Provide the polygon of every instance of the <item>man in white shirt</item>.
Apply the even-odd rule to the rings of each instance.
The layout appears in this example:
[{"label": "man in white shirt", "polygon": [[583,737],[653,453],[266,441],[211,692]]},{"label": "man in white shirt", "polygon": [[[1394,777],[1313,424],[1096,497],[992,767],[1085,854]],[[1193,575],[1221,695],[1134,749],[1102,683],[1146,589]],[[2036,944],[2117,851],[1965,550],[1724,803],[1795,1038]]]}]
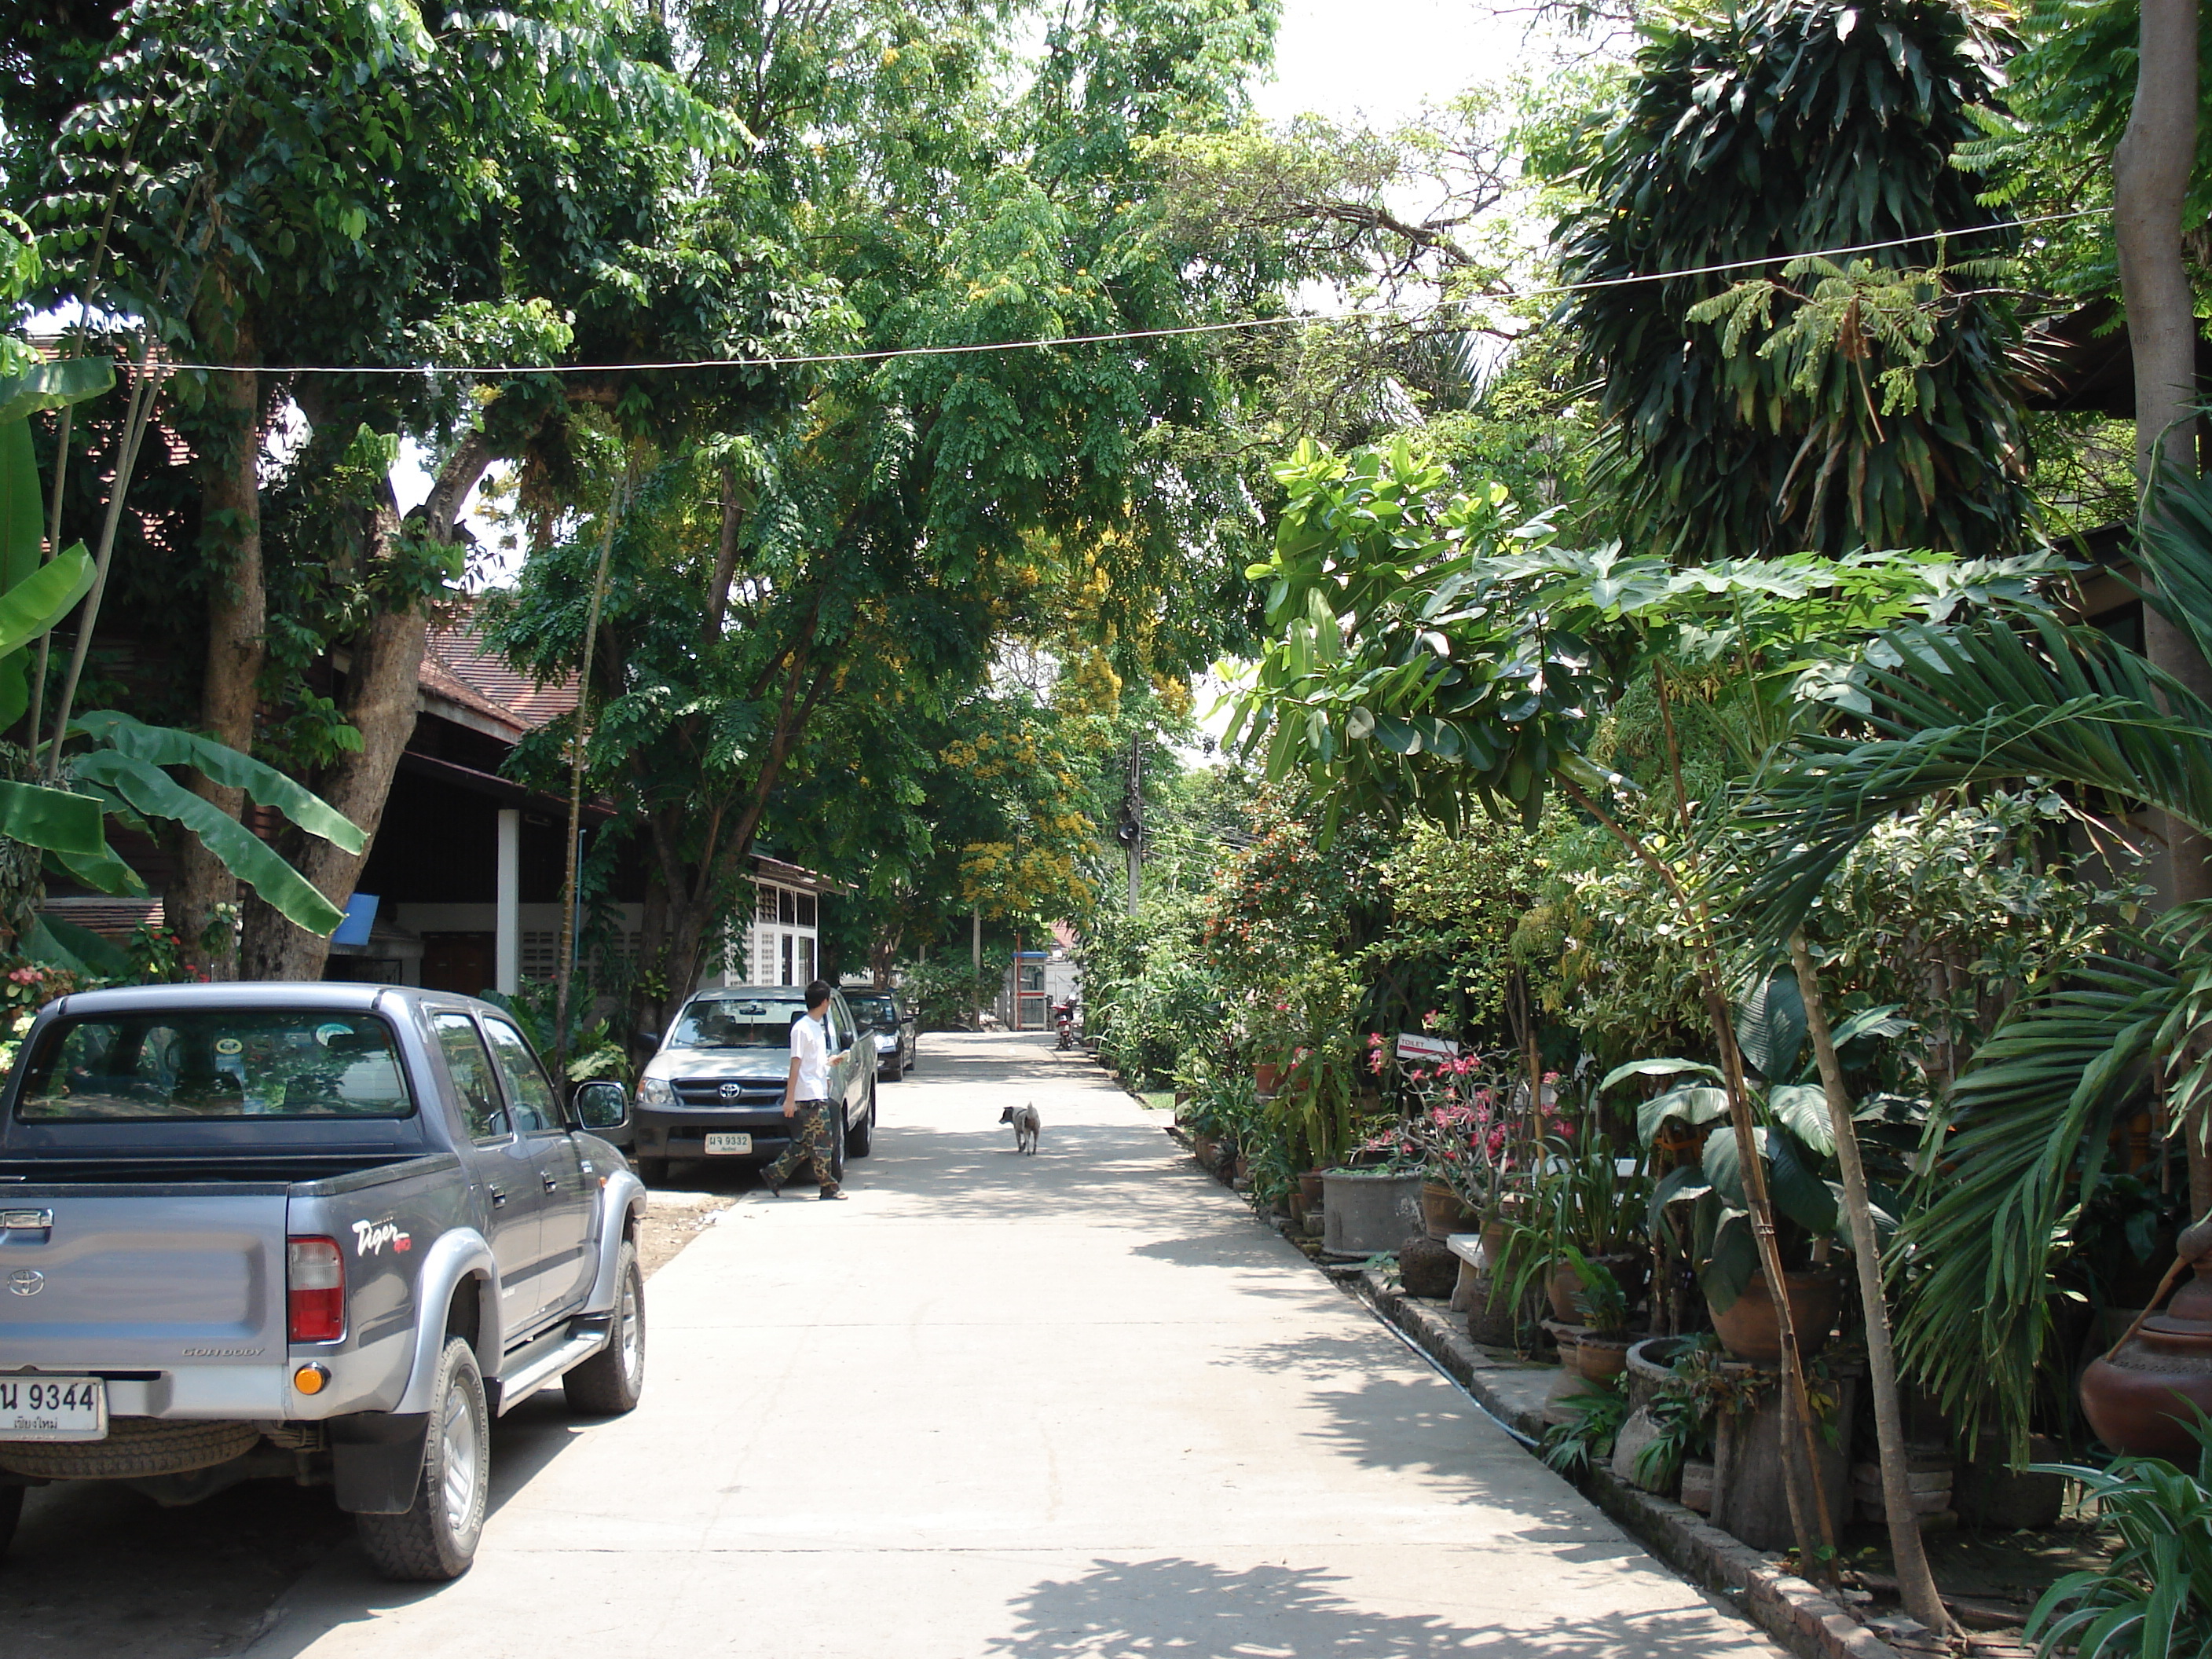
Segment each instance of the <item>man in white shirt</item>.
[{"label": "man in white shirt", "polygon": [[825,981],[816,980],[805,990],[806,1013],[791,1024],[790,1064],[782,1110],[786,1119],[794,1119],[791,1139],[785,1151],[763,1170],[763,1181],[773,1196],[781,1197],[781,1189],[802,1159],[809,1160],[823,1200],[837,1200],[844,1196],[836,1178],[831,1137],[836,1128],[829,1107],[830,1062],[827,1011],[833,988]]}]

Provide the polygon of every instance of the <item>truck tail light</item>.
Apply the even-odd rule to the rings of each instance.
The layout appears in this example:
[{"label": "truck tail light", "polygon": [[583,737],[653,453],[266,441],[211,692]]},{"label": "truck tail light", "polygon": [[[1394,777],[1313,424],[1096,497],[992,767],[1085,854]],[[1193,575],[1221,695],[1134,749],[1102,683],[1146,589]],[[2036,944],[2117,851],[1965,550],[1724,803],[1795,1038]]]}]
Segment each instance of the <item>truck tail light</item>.
[{"label": "truck tail light", "polygon": [[344,1334],[344,1273],[339,1247],[334,1239],[320,1237],[293,1237],[288,1240],[288,1310],[289,1340],[294,1343],[334,1341]]}]

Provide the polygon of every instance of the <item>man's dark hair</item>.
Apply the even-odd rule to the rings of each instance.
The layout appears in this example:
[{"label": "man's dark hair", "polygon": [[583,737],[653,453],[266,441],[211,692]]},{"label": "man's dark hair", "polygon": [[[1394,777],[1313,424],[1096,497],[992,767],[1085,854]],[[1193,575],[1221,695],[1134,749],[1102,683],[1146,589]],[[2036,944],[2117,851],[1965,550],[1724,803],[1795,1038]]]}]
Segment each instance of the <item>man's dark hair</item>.
[{"label": "man's dark hair", "polygon": [[804,994],[806,1007],[810,1013],[819,1008],[829,1000],[834,988],[828,981],[818,979],[808,984]]}]

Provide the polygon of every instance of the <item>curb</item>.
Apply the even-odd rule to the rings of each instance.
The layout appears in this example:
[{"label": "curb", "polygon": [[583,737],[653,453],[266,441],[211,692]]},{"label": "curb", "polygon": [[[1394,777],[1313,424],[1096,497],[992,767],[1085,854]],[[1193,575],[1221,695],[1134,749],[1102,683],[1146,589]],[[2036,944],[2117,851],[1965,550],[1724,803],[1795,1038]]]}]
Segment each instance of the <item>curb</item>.
[{"label": "curb", "polygon": [[[1782,1569],[1686,1507],[1620,1482],[1604,1467],[1593,1467],[1579,1488],[1632,1535],[1689,1581],[1726,1596],[1753,1622],[1802,1659],[1910,1659],[1913,1655],[1948,1653],[1948,1647],[1914,1625],[1919,1643],[1901,1632],[1894,1647],[1808,1582]],[[1422,1351],[1501,1422],[1527,1439],[1540,1439],[1545,1426],[1539,1411],[1499,1388],[1498,1380],[1517,1370],[1499,1366],[1434,1305],[1389,1287],[1378,1273],[1338,1275],[1338,1281]]]}]

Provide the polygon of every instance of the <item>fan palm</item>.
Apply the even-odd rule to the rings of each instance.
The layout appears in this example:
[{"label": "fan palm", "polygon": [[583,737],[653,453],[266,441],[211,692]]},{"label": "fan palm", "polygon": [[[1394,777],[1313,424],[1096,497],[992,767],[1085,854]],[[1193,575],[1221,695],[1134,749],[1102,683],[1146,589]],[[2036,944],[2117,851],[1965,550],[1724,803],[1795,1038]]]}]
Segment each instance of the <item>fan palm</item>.
[{"label": "fan palm", "polygon": [[[2122,954],[2097,957],[2033,988],[1973,1060],[1930,1123],[1923,1176],[1890,1265],[1906,1289],[1899,1334],[1905,1361],[1963,1420],[1992,1417],[2022,1444],[2033,1396],[2035,1366],[2049,1332],[2048,1274],[2079,1207],[2097,1190],[2109,1127],[2171,1068],[2212,995],[2212,957],[2199,944],[2205,919],[2183,909],[2123,937]],[[1966,628],[1917,624],[1893,630],[1859,653],[1847,699],[1869,735],[1808,735],[1781,750],[1745,811],[1773,855],[1747,894],[1760,929],[1779,939],[1802,921],[1828,876],[1875,825],[1899,810],[2001,782],[2032,777],[2077,791],[2081,806],[2110,817],[2153,807],[2212,834],[2212,705],[2101,630],[2045,617],[1984,617]],[[2144,600],[2212,645],[2212,483],[2173,480],[2164,485],[2164,517],[2142,536],[2136,559],[2153,583]],[[2173,1087],[2175,1114],[2198,1136],[2212,1090],[2201,1064]]]}]

